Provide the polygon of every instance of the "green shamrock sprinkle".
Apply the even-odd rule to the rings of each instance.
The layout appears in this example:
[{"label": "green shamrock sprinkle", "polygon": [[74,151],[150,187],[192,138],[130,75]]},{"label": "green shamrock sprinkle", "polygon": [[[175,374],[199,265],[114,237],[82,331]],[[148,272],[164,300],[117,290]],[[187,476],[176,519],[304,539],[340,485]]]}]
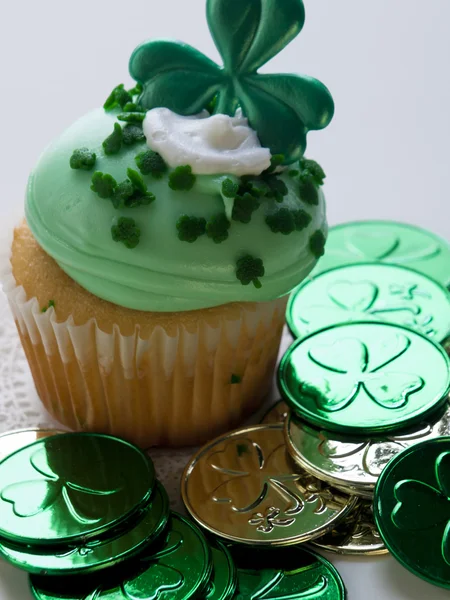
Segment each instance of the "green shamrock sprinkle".
[{"label": "green shamrock sprinkle", "polygon": [[271,188],[267,182],[262,178],[242,178],[243,186],[241,192],[244,191],[250,193],[253,197],[259,198],[268,197],[272,193]]},{"label": "green shamrock sprinkle", "polygon": [[133,184],[136,190],[141,191],[139,192],[143,193],[147,192],[147,187],[143,179],[140,174],[136,171],[128,167],[127,172],[128,177]]},{"label": "green shamrock sprinkle", "polygon": [[238,193],[239,189],[239,184],[235,182],[229,178],[226,178],[222,183],[222,194],[227,198],[234,199]]},{"label": "green shamrock sprinkle", "polygon": [[122,113],[117,116],[117,119],[120,121],[132,123],[141,123],[144,121],[145,117],[145,113],[139,112],[125,112],[127,113]]},{"label": "green shamrock sprinkle", "polygon": [[273,198],[278,202],[282,202],[284,197],[288,194],[289,190],[283,180],[279,178],[277,174],[269,174],[266,172],[258,177],[244,177],[240,180],[243,182],[239,191],[239,195],[243,195],[246,191],[256,198]]},{"label": "green shamrock sprinkle", "polygon": [[272,232],[276,233],[280,233],[284,235],[288,235],[295,231],[300,231],[308,226],[311,220],[311,216],[303,210],[292,211],[287,208],[282,208],[272,214],[267,216],[265,220]]},{"label": "green shamrock sprinkle", "polygon": [[145,109],[141,108],[138,104],[133,102],[129,102],[123,107],[123,111],[127,113],[132,113],[136,112],[141,113],[146,113]]},{"label": "green shamrock sprinkle", "polygon": [[227,240],[229,236],[229,230],[231,225],[225,214],[226,213],[220,213],[209,220],[206,226],[206,232],[207,236],[213,240],[217,244],[221,243]]},{"label": "green shamrock sprinkle", "polygon": [[130,168],[127,171],[128,179],[117,186],[112,200],[113,204],[116,209],[123,208],[133,208],[141,206],[146,206],[150,204],[156,199],[153,193],[149,192],[145,183],[139,173]]},{"label": "green shamrock sprinkle", "polygon": [[311,175],[314,182],[317,186],[323,186],[326,175],[323,169],[316,161],[304,158],[300,159],[300,166],[303,172],[308,171]]},{"label": "green shamrock sprinkle", "polygon": [[317,206],[319,203],[319,196],[318,189],[316,185],[311,177],[310,172],[305,175],[303,172],[300,177],[300,186],[299,191],[301,200],[309,205]]},{"label": "green shamrock sprinkle", "polygon": [[285,161],[285,156],[282,154],[276,154],[271,157],[271,166],[263,173],[268,174],[270,174],[275,172],[278,167],[282,165]]},{"label": "green shamrock sprinkle", "polygon": [[310,214],[300,208],[299,210],[293,211],[293,215],[295,224],[296,231],[301,231],[307,228],[311,222],[312,218]]},{"label": "green shamrock sprinkle", "polygon": [[141,142],[145,141],[145,136],[142,129],[142,125],[132,124],[128,124],[122,129],[123,135],[123,144],[129,146]]},{"label": "green shamrock sprinkle", "polygon": [[316,258],[319,258],[325,254],[326,237],[321,230],[316,230],[312,235],[309,242],[309,246],[312,253]]},{"label": "green shamrock sprinkle", "polygon": [[127,248],[132,249],[136,247],[139,244],[141,232],[137,226],[135,220],[131,218],[121,217],[117,221],[111,228],[112,239],[116,242],[122,242]]},{"label": "green shamrock sprinkle", "polygon": [[192,243],[196,241],[199,237],[205,234],[206,230],[206,219],[194,217],[195,216],[182,215],[178,220],[176,225],[178,232],[178,238],[182,241]]},{"label": "green shamrock sprinkle", "polygon": [[134,88],[131,89],[127,92],[132,96],[137,96],[141,94],[143,90],[143,86],[139,83],[137,83]]},{"label": "green shamrock sprinkle", "polygon": [[47,306],[43,308],[42,308],[41,312],[44,313],[48,312],[46,311],[53,307],[54,309],[55,305],[55,302],[52,300],[50,300]]},{"label": "green shamrock sprinkle", "polygon": [[243,443],[239,444],[237,444],[236,448],[238,457],[242,457],[245,454],[249,454],[249,449],[247,444]]},{"label": "green shamrock sprinkle", "polygon": [[163,177],[164,173],[168,170],[168,167],[164,160],[160,154],[151,150],[149,150],[139,154],[135,157],[135,161],[141,173],[145,175],[152,175],[155,179],[159,179]]},{"label": "green shamrock sprinkle", "polygon": [[96,162],[96,154],[92,152],[87,148],[81,148],[73,151],[73,153],[70,159],[70,167],[75,170],[79,169],[88,171],[92,169]]},{"label": "green shamrock sprinkle", "polygon": [[135,191],[134,187],[131,181],[127,179],[119,184],[115,190],[113,197],[111,198],[114,208],[118,209],[126,206],[128,201],[133,195]]},{"label": "green shamrock sprinkle", "polygon": [[186,166],[180,166],[175,169],[169,176],[169,186],[172,190],[181,191],[187,191],[191,190],[194,185],[196,180],[196,176],[192,172],[192,167],[188,165]]},{"label": "green shamrock sprinkle", "polygon": [[120,86],[115,87],[107,99],[103,107],[107,111],[111,110],[117,107],[118,105],[122,108],[128,103],[133,101],[131,93],[126,91],[123,84],[118,85]]},{"label": "green shamrock sprinkle", "polygon": [[[231,384],[233,385],[240,384],[242,381],[242,377],[238,376],[240,375],[232,374],[231,379]],[[239,446],[238,448],[238,453],[239,451]]]},{"label": "green shamrock sprinkle", "polygon": [[234,203],[232,214],[232,220],[240,222],[246,224],[250,223],[253,213],[259,208],[260,204],[259,200],[247,192],[242,196],[236,196]]},{"label": "green shamrock sprinkle", "polygon": [[97,171],[92,176],[91,190],[98,194],[101,198],[105,199],[109,199],[113,198],[115,191],[117,187],[117,182],[111,175],[107,174]]},{"label": "green shamrock sprinkle", "polygon": [[106,155],[112,155],[116,154],[121,150],[123,139],[123,134],[122,127],[117,123],[115,123],[113,133],[109,137],[104,140],[103,144],[104,151]]},{"label": "green shamrock sprinkle", "polygon": [[241,283],[243,285],[248,285],[252,282],[256,289],[263,287],[259,279],[265,275],[265,270],[263,262],[261,259],[256,259],[250,255],[245,255],[236,262],[236,274],[237,278]]},{"label": "green shamrock sprinkle", "polygon": [[278,202],[282,202],[285,195],[287,195],[289,190],[283,180],[275,176],[271,176],[266,179],[271,191],[268,196],[269,198],[272,197]]}]

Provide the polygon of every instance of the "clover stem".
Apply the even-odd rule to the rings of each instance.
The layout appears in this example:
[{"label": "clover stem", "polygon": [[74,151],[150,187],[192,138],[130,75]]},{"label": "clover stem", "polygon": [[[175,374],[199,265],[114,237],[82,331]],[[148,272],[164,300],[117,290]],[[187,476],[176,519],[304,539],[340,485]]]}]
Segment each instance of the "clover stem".
[{"label": "clover stem", "polygon": [[230,116],[234,116],[238,107],[238,101],[235,94],[234,86],[231,82],[229,85],[223,87],[219,93],[218,92],[217,102],[214,110],[214,114],[225,114]]}]

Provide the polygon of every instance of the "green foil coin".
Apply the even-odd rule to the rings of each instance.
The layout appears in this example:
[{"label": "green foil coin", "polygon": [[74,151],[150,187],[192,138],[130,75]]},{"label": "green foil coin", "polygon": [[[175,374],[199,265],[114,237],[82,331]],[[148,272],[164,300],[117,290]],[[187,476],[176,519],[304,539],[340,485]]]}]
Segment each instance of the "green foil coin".
[{"label": "green foil coin", "polygon": [[38,575],[64,576],[77,574],[89,574],[118,565],[129,559],[136,557],[150,544],[154,542],[164,530],[167,524],[169,516],[169,503],[167,495],[163,487],[158,482],[150,503],[143,511],[136,522],[128,523],[126,531],[118,531],[114,537],[101,540],[92,540],[76,544],[65,549],[56,549],[51,555],[49,546],[48,553],[25,551],[0,543],[0,557],[27,572]]},{"label": "green foil coin", "polygon": [[237,585],[237,574],[235,565],[228,550],[223,544],[216,540],[211,547],[213,563],[213,576],[205,598],[208,600],[231,600],[234,596]]},{"label": "green foil coin", "polygon": [[33,428],[29,429],[25,429],[12,431],[0,435],[0,462],[15,452],[40,440],[56,435],[64,434],[65,432],[60,430],[48,429]]},{"label": "green foil coin", "polygon": [[388,221],[364,221],[341,224],[330,229],[327,244],[325,256],[321,260],[314,274],[342,265],[366,262],[379,262],[402,265],[419,271],[431,277],[445,286],[450,286],[450,246],[448,242],[434,234],[418,227],[407,224]]},{"label": "green foil coin", "polygon": [[442,342],[450,335],[450,294],[447,289],[422,273],[397,265],[379,263],[377,264],[358,264],[340,267],[324,272],[302,284],[291,297],[287,309],[287,321],[290,329],[295,337],[300,338],[325,327],[338,323],[366,320],[384,321],[413,328],[438,342]]},{"label": "green foil coin", "polygon": [[399,562],[417,576],[433,584],[450,589],[450,437],[424,442],[406,450],[392,459],[381,475],[375,491],[374,513],[377,526],[387,548]]},{"label": "green foil coin", "polygon": [[235,596],[235,600],[304,600],[343,600],[346,596],[344,584],[338,572],[327,560],[315,553],[300,546],[272,549],[255,549],[250,552],[245,548],[238,546],[230,546],[231,555],[238,571],[238,590]]},{"label": "green foil coin", "polygon": [[397,325],[378,322],[357,322],[337,325],[320,330],[295,343],[284,356],[279,367],[278,377],[280,392],[295,413],[311,425],[347,434],[370,436],[377,433],[394,431],[419,423],[445,403],[450,384],[450,362],[443,348],[422,334]]},{"label": "green foil coin", "polygon": [[99,538],[127,521],[139,512],[149,501],[155,481],[154,467],[150,459],[134,445],[119,439],[103,435],[78,433],[47,437],[14,453],[0,463],[0,539],[20,545],[67,545]]},{"label": "green foil coin", "polygon": [[118,572],[114,570],[103,575],[103,581],[91,579],[84,583],[82,578],[60,580],[56,581],[49,578],[31,577],[31,588],[34,596],[39,600],[100,600],[187,600],[191,598],[204,597],[212,572],[211,552],[203,535],[196,527],[180,515],[173,513],[162,543],[157,543],[157,549],[153,546],[130,566],[131,571]]}]

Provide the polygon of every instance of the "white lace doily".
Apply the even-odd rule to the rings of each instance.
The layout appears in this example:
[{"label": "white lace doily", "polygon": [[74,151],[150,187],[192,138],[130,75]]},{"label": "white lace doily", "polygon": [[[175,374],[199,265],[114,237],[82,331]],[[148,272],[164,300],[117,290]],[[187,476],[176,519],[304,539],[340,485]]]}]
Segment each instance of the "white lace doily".
[{"label": "white lace doily", "polygon": [[[0,290],[0,433],[32,427],[53,428],[61,428],[57,421],[52,418],[40,402],[33,381],[5,295]],[[149,451],[154,463],[159,478],[165,487],[169,495],[173,509],[181,511],[182,507],[180,495],[180,479],[185,466],[195,450],[191,448],[171,450],[154,448]],[[281,350],[285,350],[290,341],[286,335]],[[275,399],[276,393],[274,388],[271,398]],[[257,414],[252,421],[257,422]]]}]

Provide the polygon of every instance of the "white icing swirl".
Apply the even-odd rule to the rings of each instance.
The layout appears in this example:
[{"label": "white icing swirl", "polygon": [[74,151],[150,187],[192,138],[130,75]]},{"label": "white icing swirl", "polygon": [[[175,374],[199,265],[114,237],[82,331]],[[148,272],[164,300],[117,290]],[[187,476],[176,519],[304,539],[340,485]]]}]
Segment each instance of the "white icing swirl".
[{"label": "white icing swirl", "polygon": [[234,117],[221,114],[211,116],[206,111],[194,116],[181,116],[165,108],[156,108],[148,112],[143,124],[144,133],[149,147],[160,154],[171,168],[180,166],[191,165],[193,173],[200,175],[226,174],[243,175],[259,175],[270,166],[271,154],[269,149],[262,148],[256,132],[249,127],[247,119],[238,114]]}]

